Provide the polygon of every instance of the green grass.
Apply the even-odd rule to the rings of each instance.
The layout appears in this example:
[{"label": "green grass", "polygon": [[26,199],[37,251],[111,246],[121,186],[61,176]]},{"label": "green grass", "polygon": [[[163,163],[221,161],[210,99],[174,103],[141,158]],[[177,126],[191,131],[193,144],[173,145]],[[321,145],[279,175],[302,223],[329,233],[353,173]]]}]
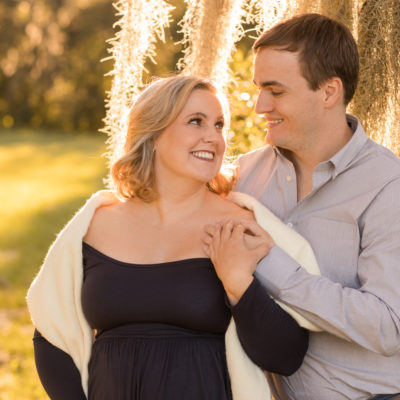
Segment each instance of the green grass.
[{"label": "green grass", "polygon": [[105,160],[101,155],[105,150],[104,137],[100,135],[79,134],[79,135],[44,132],[20,131],[0,131],[0,316],[0,400],[39,400],[47,398],[38,380],[34,366],[32,343],[31,339],[33,330],[25,305],[25,297],[28,286],[39,269],[48,248],[58,232],[92,193],[103,187],[103,179],[106,174]]}]

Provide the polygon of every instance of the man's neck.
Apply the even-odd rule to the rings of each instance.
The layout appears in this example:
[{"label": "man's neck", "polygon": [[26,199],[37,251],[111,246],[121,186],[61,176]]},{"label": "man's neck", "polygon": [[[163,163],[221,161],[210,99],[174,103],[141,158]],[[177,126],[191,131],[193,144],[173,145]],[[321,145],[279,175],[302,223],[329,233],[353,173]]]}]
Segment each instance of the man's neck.
[{"label": "man's neck", "polygon": [[283,150],[286,157],[292,161],[295,169],[297,181],[297,193],[298,201],[302,200],[307,194],[311,192],[313,185],[313,173],[317,165],[330,159],[344,147],[352,137],[353,132],[346,122],[348,121],[344,118],[336,124],[328,124],[329,129],[324,130],[324,134],[320,136],[321,140],[312,144],[313,145],[294,151]]}]

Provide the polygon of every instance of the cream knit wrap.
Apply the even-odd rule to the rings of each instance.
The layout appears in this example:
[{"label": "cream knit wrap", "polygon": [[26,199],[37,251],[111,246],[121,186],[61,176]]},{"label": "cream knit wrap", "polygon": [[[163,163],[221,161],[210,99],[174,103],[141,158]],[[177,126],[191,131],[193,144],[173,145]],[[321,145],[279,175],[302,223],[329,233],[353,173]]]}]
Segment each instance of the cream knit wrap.
[{"label": "cream knit wrap", "polygon": [[[112,204],[118,201],[113,191],[99,191],[92,196],[61,231],[50,248],[39,272],[30,287],[27,296],[28,307],[33,323],[40,333],[52,344],[70,355],[80,372],[84,390],[87,395],[88,379],[88,366],[93,340],[93,332],[83,314],[81,302],[81,290],[83,278],[82,249],[82,240],[86,233],[95,211],[100,206]],[[225,336],[227,360],[233,396],[233,400],[266,400],[271,398],[269,386],[262,370],[250,360],[240,345],[233,319],[232,319]],[[311,274],[319,274],[319,269],[310,245],[304,238],[283,223],[272,213],[251,196],[236,191],[228,197],[240,206],[252,210],[258,223],[270,233],[276,244],[286,252]],[[314,331],[321,330],[286,305],[278,303],[294,317],[301,326]]]}]

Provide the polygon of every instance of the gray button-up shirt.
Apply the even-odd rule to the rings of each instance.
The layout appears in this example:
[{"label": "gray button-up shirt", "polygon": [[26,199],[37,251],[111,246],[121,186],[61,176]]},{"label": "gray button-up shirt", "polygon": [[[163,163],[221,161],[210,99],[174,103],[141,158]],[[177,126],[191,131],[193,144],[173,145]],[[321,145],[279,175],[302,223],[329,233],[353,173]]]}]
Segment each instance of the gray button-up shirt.
[{"label": "gray button-up shirt", "polygon": [[292,163],[277,150],[267,146],[243,156],[239,159],[239,179],[237,190],[253,195],[291,227],[304,236],[311,244],[319,264],[322,277],[310,275],[277,246],[257,265],[256,275],[272,295],[291,305],[311,321],[323,328],[324,333],[310,333],[309,350],[300,369],[290,377],[273,377],[282,399],[339,400],[343,399],[364,400],[374,394],[400,392],[400,159],[387,149],[368,139],[360,123],[355,117],[348,115],[348,121],[354,132],[350,141],[330,160],[320,163],[314,170],[312,191],[297,203],[296,174]]}]

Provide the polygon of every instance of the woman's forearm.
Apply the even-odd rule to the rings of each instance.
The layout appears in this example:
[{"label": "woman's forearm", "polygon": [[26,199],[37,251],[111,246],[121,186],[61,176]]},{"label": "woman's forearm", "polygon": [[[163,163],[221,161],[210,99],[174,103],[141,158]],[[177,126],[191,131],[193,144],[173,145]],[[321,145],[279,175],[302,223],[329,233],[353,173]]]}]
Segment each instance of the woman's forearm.
[{"label": "woman's forearm", "polygon": [[43,386],[51,400],[87,400],[82,387],[80,374],[71,357],[66,353],[50,343],[35,329],[33,341],[36,366],[40,380]]},{"label": "woman's forearm", "polygon": [[242,346],[251,360],[261,368],[265,370],[287,376],[292,374],[299,368],[308,349],[308,331],[300,327],[297,322],[272,299],[256,278],[252,282],[237,304],[231,308],[237,331]]}]

